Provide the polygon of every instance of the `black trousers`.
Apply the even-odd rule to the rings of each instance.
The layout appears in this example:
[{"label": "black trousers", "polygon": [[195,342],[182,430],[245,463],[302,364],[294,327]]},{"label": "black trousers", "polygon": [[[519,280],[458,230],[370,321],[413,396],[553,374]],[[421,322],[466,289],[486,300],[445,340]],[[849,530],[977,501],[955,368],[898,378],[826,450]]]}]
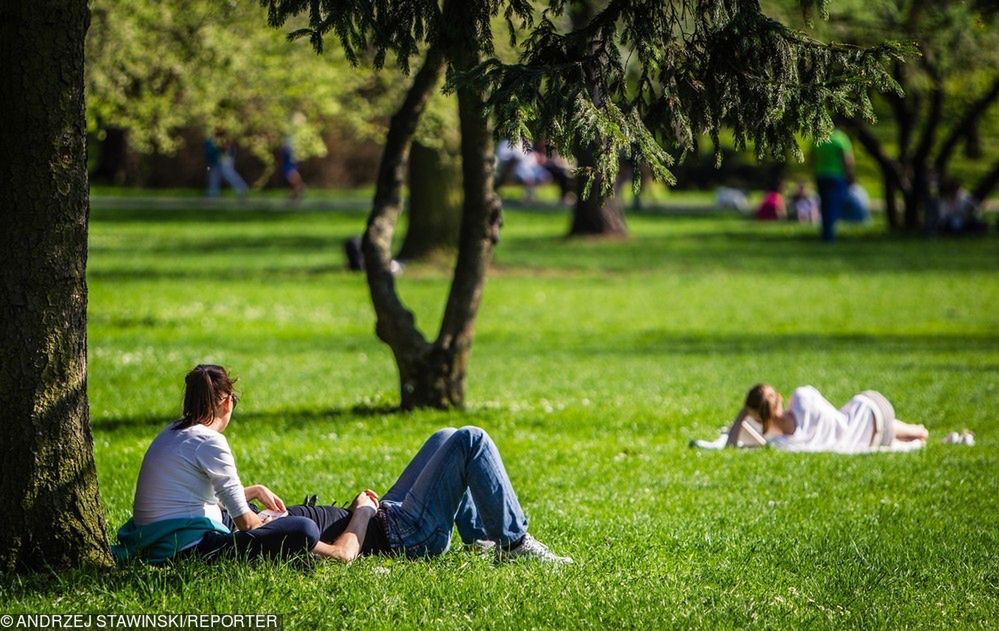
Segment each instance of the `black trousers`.
[{"label": "black trousers", "polygon": [[210,532],[196,545],[184,551],[211,559],[227,557],[251,558],[286,558],[305,555],[312,550],[318,541],[332,540],[332,536],[324,537],[324,533],[340,533],[344,528],[343,519],[349,519],[349,513],[333,506],[317,506],[294,505],[286,507],[289,515],[248,531],[239,531],[227,512],[223,510],[223,523],[233,531],[229,534]]}]

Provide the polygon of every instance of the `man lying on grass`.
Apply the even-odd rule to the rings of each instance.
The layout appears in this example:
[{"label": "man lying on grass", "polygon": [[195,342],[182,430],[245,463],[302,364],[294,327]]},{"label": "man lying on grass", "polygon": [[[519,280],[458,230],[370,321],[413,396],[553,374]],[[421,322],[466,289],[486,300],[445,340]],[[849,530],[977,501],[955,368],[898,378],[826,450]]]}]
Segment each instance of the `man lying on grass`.
[{"label": "man lying on grass", "polygon": [[[287,505],[264,485],[242,487],[228,443],[223,435],[238,401],[225,368],[200,364],[187,375],[182,418],[163,429],[147,450],[138,477],[132,517],[118,532],[120,544],[113,549],[118,559],[140,556],[154,563],[185,554],[212,559],[231,554],[241,558],[284,557],[307,553],[348,563],[361,554],[404,554],[410,557],[438,556],[448,549],[455,524],[464,543],[495,551],[496,559],[531,558],[548,563],[572,563],[570,558],[556,555],[527,533],[527,522],[494,443],[484,431],[475,427],[439,430],[429,438],[381,501],[371,489],[359,494],[347,510],[333,506]],[[267,509],[258,513],[248,502],[258,499]]]}]

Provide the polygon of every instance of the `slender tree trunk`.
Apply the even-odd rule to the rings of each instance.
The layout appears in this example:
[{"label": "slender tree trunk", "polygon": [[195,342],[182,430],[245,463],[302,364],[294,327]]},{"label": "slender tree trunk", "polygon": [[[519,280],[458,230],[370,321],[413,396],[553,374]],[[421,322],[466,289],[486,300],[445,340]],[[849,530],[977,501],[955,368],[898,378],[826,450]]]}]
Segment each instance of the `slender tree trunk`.
[{"label": "slender tree trunk", "polygon": [[[440,407],[441,397],[446,397],[447,407],[464,405],[464,386],[475,324],[493,248],[498,241],[502,220],[501,202],[494,189],[494,157],[493,142],[481,94],[466,87],[457,89],[460,122],[463,184],[464,194],[458,256],[456,261],[452,283],[439,334],[434,346],[436,352],[430,374],[439,375],[435,390],[428,390],[422,404]],[[479,62],[478,56],[466,40],[452,48],[452,61],[457,71],[467,71]],[[466,4],[455,1],[447,4]],[[463,5],[461,10],[470,10]]]},{"label": "slender tree trunk", "polygon": [[111,127],[106,130],[106,134],[100,145],[98,152],[98,160],[91,177],[92,181],[98,181],[113,185],[122,184],[127,150],[127,135],[126,130],[115,127]]},{"label": "slender tree trunk", "polygon": [[431,49],[398,110],[391,119],[377,177],[373,205],[362,241],[366,275],[376,316],[376,333],[391,349],[399,369],[402,404],[406,408],[413,392],[418,390],[421,377],[412,367],[420,363],[422,358],[429,354],[432,347],[416,327],[414,315],[402,304],[395,287],[395,281],[391,268],[392,255],[391,250],[393,235],[401,209],[401,193],[412,138],[430,95],[441,76],[444,60],[440,50]]},{"label": "slender tree trunk", "polygon": [[0,42],[3,128],[0,152],[9,157],[2,162],[0,199],[0,409],[2,420],[0,451],[0,494],[5,504],[4,528],[0,529],[0,568],[7,570],[59,569],[86,563],[109,564],[110,559],[94,461],[86,387],[86,276],[88,201],[83,73],[84,40],[89,18],[86,0],[9,0],[0,7]]},{"label": "slender tree trunk", "polygon": [[897,229],[899,224],[897,201],[897,189],[895,183],[895,179],[886,173],[883,173],[884,195],[884,204],[885,212],[888,224],[891,229]]},{"label": "slender tree trunk", "polygon": [[911,187],[905,197],[906,202],[904,214],[904,226],[906,230],[914,231],[922,227],[931,194],[931,174],[926,163],[913,162],[907,167],[911,175]]},{"label": "slender tree trunk", "polygon": [[410,151],[409,160],[409,223],[405,239],[397,258],[408,260],[424,258],[437,252],[453,250],[457,247],[462,210],[461,167],[460,158],[451,154],[443,147],[429,147],[413,141]]}]

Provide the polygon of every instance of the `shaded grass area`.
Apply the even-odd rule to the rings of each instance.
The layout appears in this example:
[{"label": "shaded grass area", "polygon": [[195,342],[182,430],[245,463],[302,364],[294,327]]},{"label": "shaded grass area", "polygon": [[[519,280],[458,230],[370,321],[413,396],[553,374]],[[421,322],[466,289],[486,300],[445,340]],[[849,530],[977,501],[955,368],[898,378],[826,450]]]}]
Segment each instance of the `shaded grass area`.
[{"label": "shaded grass area", "polygon": [[[745,627],[994,627],[999,613],[999,483],[999,397],[999,240],[939,240],[888,236],[875,227],[847,227],[835,247],[821,246],[810,227],[753,224],[730,217],[633,217],[630,240],[564,241],[566,217],[510,212],[482,306],[468,380],[468,411],[396,414],[397,380],[389,351],[375,339],[364,278],[344,271],[342,240],[363,230],[363,217],[322,213],[94,211],[91,227],[89,385],[101,492],[112,527],[126,520],[141,456],[156,430],[178,413],[183,373],[198,361],[225,363],[239,376],[242,401],[228,433],[245,483],[265,483],[290,502],[316,492],[326,501],[347,502],[362,487],[385,491],[425,436],[442,425],[480,424],[496,439],[536,535],[578,563],[556,570],[529,564],[498,565],[457,550],[428,563],[372,558],[345,567],[329,564],[132,566],[107,573],[19,579],[0,585],[1,611],[278,612],[290,628],[335,627]],[[837,404],[869,386],[884,391],[904,419],[928,424],[935,441],[922,453],[846,457],[758,452],[699,453],[686,447],[691,438],[708,438],[736,412],[746,388],[769,380],[786,394],[797,385],[812,383]],[[447,290],[447,263],[407,266],[399,287],[425,330],[435,331]],[[945,431],[974,428],[979,444],[971,449],[939,444]]]}]

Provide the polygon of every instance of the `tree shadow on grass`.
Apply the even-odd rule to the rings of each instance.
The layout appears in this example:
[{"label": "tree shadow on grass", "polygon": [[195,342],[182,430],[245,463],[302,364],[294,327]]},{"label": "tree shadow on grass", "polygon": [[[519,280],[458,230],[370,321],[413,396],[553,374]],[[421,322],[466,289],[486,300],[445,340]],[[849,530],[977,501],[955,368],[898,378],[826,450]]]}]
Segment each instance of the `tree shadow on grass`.
[{"label": "tree shadow on grass", "polygon": [[[195,223],[242,224],[252,222],[286,222],[291,218],[314,217],[318,213],[310,210],[297,211],[284,209],[278,210],[243,209],[239,208],[206,208],[179,209],[134,208],[128,209],[91,209],[91,221],[104,224],[151,223],[189,224]],[[340,215],[346,221],[363,221],[363,216],[354,213]]]},{"label": "tree shadow on grass", "polygon": [[82,567],[67,571],[46,570],[28,574],[6,575],[0,572],[0,581],[4,586],[0,592],[8,601],[32,597],[62,596],[79,590],[109,595],[112,601],[130,590],[162,596],[166,594],[183,595],[192,582],[214,582],[221,576],[230,577],[241,572],[258,572],[262,569],[283,567],[306,575],[312,573],[321,563],[306,557],[298,557],[277,561],[265,559],[245,560],[228,559],[210,562],[194,557],[183,557],[155,566],[136,560],[109,568]]},{"label": "tree shadow on grass", "polygon": [[928,239],[923,237],[882,233],[843,234],[835,244],[824,244],[810,233],[757,229],[745,229],[679,229],[673,234],[633,235],[630,239],[609,241],[595,240],[567,241],[559,237],[545,236],[511,237],[498,258],[505,267],[549,267],[569,270],[666,271],[677,268],[704,271],[759,270],[766,273],[785,272],[806,276],[845,273],[856,275],[875,275],[885,273],[915,273],[927,271],[954,272],[993,271],[999,268],[999,240],[993,236],[961,240]]},{"label": "tree shadow on grass", "polygon": [[[303,422],[325,422],[344,423],[353,419],[400,416],[405,414],[399,406],[358,404],[351,406],[317,409],[272,410],[239,412],[239,420],[241,424],[250,423],[266,423],[274,429],[289,429],[301,426]],[[153,431],[164,427],[175,419],[160,416],[130,417],[96,417],[92,419],[93,430],[103,433],[109,433],[142,429]]]},{"label": "tree shadow on grass", "polygon": [[318,276],[333,275],[363,279],[362,275],[349,271],[345,257],[342,263],[332,263],[313,265],[291,265],[284,267],[270,266],[257,269],[249,269],[245,267],[215,267],[184,269],[180,268],[151,270],[147,268],[102,270],[98,269],[90,269],[87,273],[88,281],[97,281],[113,283],[126,282],[199,280],[216,281],[260,281],[271,282],[278,280],[313,279]]},{"label": "tree shadow on grass", "polygon": [[898,353],[949,353],[965,351],[999,350],[999,334],[989,333],[907,334],[880,333],[866,334],[805,332],[781,334],[725,334],[711,333],[702,336],[655,330],[649,330],[630,334],[616,336],[613,343],[596,344],[592,336],[580,337],[578,343],[566,342],[563,346],[564,350],[596,355],[685,355],[704,356],[732,354],[749,354],[770,355],[776,353],[848,352],[863,355]]}]

